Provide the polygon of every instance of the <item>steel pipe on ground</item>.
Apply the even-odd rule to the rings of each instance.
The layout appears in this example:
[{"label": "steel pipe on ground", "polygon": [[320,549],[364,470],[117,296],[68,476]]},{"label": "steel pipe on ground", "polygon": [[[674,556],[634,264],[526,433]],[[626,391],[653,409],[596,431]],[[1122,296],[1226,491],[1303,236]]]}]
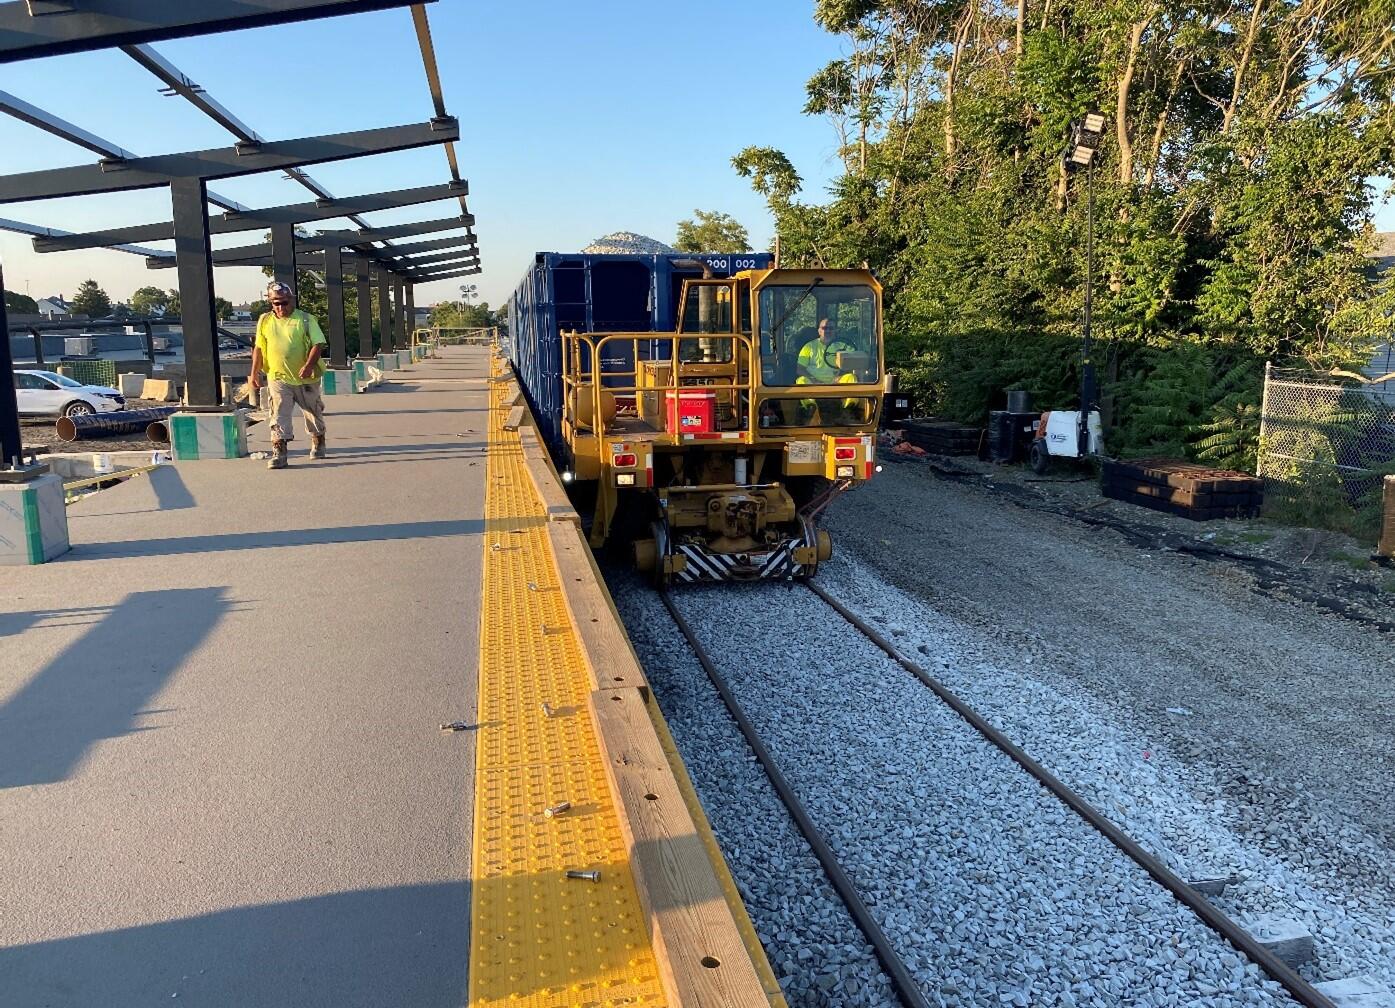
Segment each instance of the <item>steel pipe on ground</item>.
[{"label": "steel pipe on ground", "polygon": [[[177,405],[70,417],[60,417],[56,424],[56,434],[62,441],[70,443],[86,438],[96,438],[124,434],[131,434],[144,431],[151,440],[163,444],[168,443],[169,437],[165,419],[178,410]],[[162,431],[164,436],[157,436]]]}]

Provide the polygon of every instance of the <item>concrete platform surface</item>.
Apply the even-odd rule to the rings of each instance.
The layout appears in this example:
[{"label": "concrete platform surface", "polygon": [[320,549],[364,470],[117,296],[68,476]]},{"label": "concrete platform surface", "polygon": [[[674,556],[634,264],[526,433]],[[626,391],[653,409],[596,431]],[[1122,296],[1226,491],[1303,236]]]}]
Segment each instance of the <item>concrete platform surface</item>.
[{"label": "concrete platform surface", "polygon": [[[464,1000],[468,936],[472,734],[441,732],[440,723],[474,719],[487,408],[487,350],[460,347],[369,394],[328,398],[330,458],[312,463],[303,429],[297,430],[288,471],[272,472],[253,459],[183,463],[94,496],[70,508],[71,553],[52,564],[0,573],[0,1003],[9,1008],[183,1004],[230,1006],[457,1006]],[[253,427],[251,450],[266,449],[266,427]]]}]

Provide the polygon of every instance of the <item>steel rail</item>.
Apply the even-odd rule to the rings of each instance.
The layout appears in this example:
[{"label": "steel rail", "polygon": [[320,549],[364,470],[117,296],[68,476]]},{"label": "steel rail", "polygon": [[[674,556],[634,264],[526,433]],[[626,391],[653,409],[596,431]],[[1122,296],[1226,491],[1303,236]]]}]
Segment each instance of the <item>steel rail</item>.
[{"label": "steel rail", "polygon": [[668,591],[660,591],[661,600],[737,724],[768,778],[857,925],[872,946],[902,1003],[912,1008],[929,1008],[929,1004],[905,965],[867,908],[833,852],[778,767],[726,682],[714,666],[688,623],[678,611]]},{"label": "steel rail", "polygon": [[1143,869],[1208,926],[1256,964],[1305,1008],[1336,1008],[1336,1004],[1260,944],[1248,932],[1093,807],[1088,802],[1019,747],[937,679],[902,654],[892,642],[816,584],[807,581],[803,584],[899,665],[917,678],[982,736],[1029,773],[1054,796],[1070,808]]}]

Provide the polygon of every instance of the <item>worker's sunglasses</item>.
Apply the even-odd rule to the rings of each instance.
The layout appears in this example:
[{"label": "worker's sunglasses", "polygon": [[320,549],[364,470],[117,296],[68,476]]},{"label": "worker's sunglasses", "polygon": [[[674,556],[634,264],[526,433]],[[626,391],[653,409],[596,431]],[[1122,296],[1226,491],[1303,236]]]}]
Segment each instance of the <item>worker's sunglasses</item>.
[{"label": "worker's sunglasses", "polygon": [[272,300],[268,303],[273,306],[284,305],[290,303],[284,299],[279,300]]}]

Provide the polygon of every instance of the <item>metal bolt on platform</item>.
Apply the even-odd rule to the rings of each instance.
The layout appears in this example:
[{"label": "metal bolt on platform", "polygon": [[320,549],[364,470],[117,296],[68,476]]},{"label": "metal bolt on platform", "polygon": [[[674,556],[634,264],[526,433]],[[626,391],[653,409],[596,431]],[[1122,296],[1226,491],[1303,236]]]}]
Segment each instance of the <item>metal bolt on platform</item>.
[{"label": "metal bolt on platform", "polygon": [[572,808],[570,801],[563,801],[555,805],[544,810],[544,817],[550,819],[562,815]]},{"label": "metal bolt on platform", "polygon": [[587,880],[597,884],[601,881],[601,875],[600,871],[584,871],[568,870],[566,873],[566,878],[573,879]]}]

